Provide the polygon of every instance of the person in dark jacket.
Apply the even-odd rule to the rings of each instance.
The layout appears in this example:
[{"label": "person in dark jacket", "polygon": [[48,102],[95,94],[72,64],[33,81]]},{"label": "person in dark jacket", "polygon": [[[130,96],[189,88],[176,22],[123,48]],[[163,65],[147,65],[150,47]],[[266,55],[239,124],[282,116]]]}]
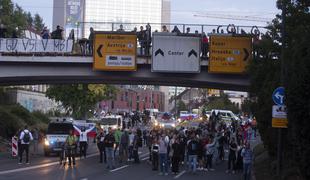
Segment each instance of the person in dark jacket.
[{"label": "person in dark jacket", "polygon": [[106,154],[107,158],[107,169],[113,169],[114,167],[114,152],[115,138],[113,132],[111,128],[109,128],[109,132],[105,137],[104,141]]},{"label": "person in dark jacket", "polygon": [[100,159],[99,163],[103,163],[103,153],[104,155],[104,161],[106,164],[106,154],[104,148],[104,141],[105,135],[103,130],[100,130],[100,131],[96,138],[97,140],[97,145],[99,152],[100,155]]},{"label": "person in dark jacket", "polygon": [[178,138],[177,137],[172,145],[172,173],[177,174],[179,173],[179,166],[182,155],[182,150],[180,142],[180,139]]},{"label": "person in dark jacket", "polygon": [[126,162],[128,157],[129,140],[129,136],[127,130],[124,130],[124,131],[121,136],[120,140],[119,153],[120,158],[120,162]]}]

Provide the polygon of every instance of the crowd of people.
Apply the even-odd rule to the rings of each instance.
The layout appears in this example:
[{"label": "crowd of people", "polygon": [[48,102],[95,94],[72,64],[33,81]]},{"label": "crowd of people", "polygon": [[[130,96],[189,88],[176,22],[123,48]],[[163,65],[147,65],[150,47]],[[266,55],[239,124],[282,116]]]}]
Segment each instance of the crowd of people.
[{"label": "crowd of people", "polygon": [[[149,160],[150,166],[153,171],[158,171],[160,175],[177,174],[181,172],[181,167],[191,173],[195,173],[198,171],[214,171],[218,165],[227,162],[227,166],[226,173],[234,174],[243,170],[243,175],[245,180],[250,180],[252,164],[254,156],[249,143],[256,138],[256,121],[254,118],[251,122],[241,123],[234,121],[229,125],[223,122],[218,121],[216,116],[211,116],[208,121],[201,122],[198,127],[190,127],[188,128],[182,127],[171,129],[163,129],[156,127],[147,126],[142,130],[136,126],[120,129],[114,129],[110,128],[106,131],[97,126],[97,134],[95,138],[99,154],[99,163],[105,163],[107,169],[114,169],[117,165],[131,163],[140,163],[139,150],[144,147],[149,150]],[[89,140],[86,134],[90,131],[82,128],[79,133],[79,137],[75,135],[73,130],[70,130],[70,134],[66,137],[64,152],[60,154],[60,164],[68,162],[68,166],[75,165],[75,158],[78,146],[80,149],[80,157],[86,158],[87,144]],[[19,165],[22,161],[23,153],[26,152],[26,163],[29,163],[29,147],[30,141],[39,141],[39,135],[37,130],[31,131],[26,127],[18,132],[19,146]]]},{"label": "crowd of people", "polygon": [[243,170],[245,180],[250,179],[253,156],[253,152],[250,146],[250,141],[256,137],[255,125],[251,123],[239,124],[235,122],[228,126],[224,122],[213,127],[208,121],[200,124],[198,128],[191,128],[187,129],[183,127],[176,129],[160,129],[156,128],[143,130],[133,127],[129,129],[118,129],[114,130],[110,128],[107,132],[101,129],[98,132],[96,139],[98,149],[100,154],[99,163],[106,163],[106,169],[114,169],[117,164],[127,163],[131,162],[136,163],[140,163],[139,155],[138,153],[140,148],[147,147],[149,154],[149,160],[152,171],[159,171],[159,175],[178,174],[183,165],[188,172],[195,173],[198,171],[215,171],[216,166],[227,161],[227,168],[226,173],[234,174]]}]

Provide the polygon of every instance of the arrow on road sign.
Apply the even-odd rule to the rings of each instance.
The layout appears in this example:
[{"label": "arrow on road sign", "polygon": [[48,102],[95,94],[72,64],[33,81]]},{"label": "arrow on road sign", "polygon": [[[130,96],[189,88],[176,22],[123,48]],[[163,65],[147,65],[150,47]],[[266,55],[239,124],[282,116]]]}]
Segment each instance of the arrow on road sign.
[{"label": "arrow on road sign", "polygon": [[103,46],[104,45],[100,45],[97,50],[98,55],[99,57],[103,57],[101,51],[101,50]]},{"label": "arrow on road sign", "polygon": [[283,104],[283,98],[285,97],[278,92],[276,92],[275,97],[280,100],[280,103]]},{"label": "arrow on road sign", "polygon": [[247,49],[245,48],[243,48],[245,55],[244,59],[242,60],[246,61],[248,59],[249,55],[249,53]]},{"label": "arrow on road sign", "polygon": [[163,56],[164,56],[164,52],[160,49],[159,49],[155,52],[155,56],[158,56],[156,55],[161,54]]},{"label": "arrow on road sign", "polygon": [[192,55],[194,55],[197,59],[197,52],[192,49],[188,54],[188,58],[189,57]]}]

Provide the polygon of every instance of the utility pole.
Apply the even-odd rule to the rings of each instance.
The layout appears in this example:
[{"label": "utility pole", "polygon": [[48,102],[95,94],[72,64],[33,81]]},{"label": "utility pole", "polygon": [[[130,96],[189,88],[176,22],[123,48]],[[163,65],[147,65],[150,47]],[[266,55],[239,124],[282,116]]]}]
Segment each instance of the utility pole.
[{"label": "utility pole", "polygon": [[[281,67],[280,82],[282,87],[284,87],[285,69],[285,63],[284,58],[285,60],[286,41],[286,29],[285,31],[286,25],[286,16],[287,0],[282,0],[282,14],[281,35],[281,44],[282,42],[281,49]],[[277,174],[282,180],[282,167],[283,151],[282,132],[282,128],[279,128],[278,130],[278,134],[277,161]]]},{"label": "utility pole", "polygon": [[175,93],[174,100],[175,114],[175,120],[177,117],[177,111],[178,113],[177,106],[177,86],[175,86]]}]

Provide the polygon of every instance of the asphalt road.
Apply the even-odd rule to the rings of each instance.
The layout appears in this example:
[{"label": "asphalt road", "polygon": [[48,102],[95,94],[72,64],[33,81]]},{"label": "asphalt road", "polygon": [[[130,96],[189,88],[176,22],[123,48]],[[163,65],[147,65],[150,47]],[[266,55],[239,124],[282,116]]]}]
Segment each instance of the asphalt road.
[{"label": "asphalt road", "polygon": [[[177,175],[160,176],[158,171],[152,171],[150,163],[148,161],[148,151],[146,148],[142,148],[139,153],[141,162],[140,164],[127,163],[121,164],[117,164],[115,169],[111,170],[106,169],[106,164],[101,164],[100,165],[96,145],[90,142],[89,147],[88,157],[84,159],[77,158],[76,166],[71,167],[59,165],[58,157],[44,157],[42,150],[40,154],[35,156],[31,156],[29,165],[24,164],[18,165],[18,160],[6,157],[0,157],[0,180],[42,180],[40,179],[49,180],[95,180],[99,179],[116,180],[132,180],[130,179],[139,180],[149,180],[172,179],[176,179],[185,180],[189,179],[194,180],[241,180],[241,172],[234,174],[226,174],[225,171],[227,167],[227,160],[219,164],[214,166],[215,171],[199,171],[195,174],[186,171],[186,167],[182,166],[179,174]],[[260,141],[259,136],[256,141],[251,142],[253,148]],[[226,154],[226,160],[227,158],[227,152]]]},{"label": "asphalt road", "polygon": [[111,170],[106,169],[106,164],[99,164],[99,157],[94,147],[90,149],[88,158],[84,159],[77,158],[77,166],[71,167],[60,165],[57,157],[45,157],[41,155],[33,157],[31,157],[30,165],[23,164],[18,166],[17,159],[0,159],[0,180],[21,180],[23,179],[38,180],[42,179],[47,180],[94,180],[100,179],[117,180],[133,179],[140,180],[176,179],[181,179],[203,180],[207,179],[222,180],[240,180],[241,176],[241,173],[234,174],[226,174],[225,172],[227,165],[227,160],[215,167],[215,171],[212,172],[198,171],[195,175],[185,171],[186,167],[182,167],[179,175],[174,175],[170,174],[167,176],[160,176],[158,171],[151,171],[151,166],[148,161],[148,153],[145,147],[139,153],[140,155],[141,163],[139,164],[128,163],[124,164],[118,164],[115,169]]}]

